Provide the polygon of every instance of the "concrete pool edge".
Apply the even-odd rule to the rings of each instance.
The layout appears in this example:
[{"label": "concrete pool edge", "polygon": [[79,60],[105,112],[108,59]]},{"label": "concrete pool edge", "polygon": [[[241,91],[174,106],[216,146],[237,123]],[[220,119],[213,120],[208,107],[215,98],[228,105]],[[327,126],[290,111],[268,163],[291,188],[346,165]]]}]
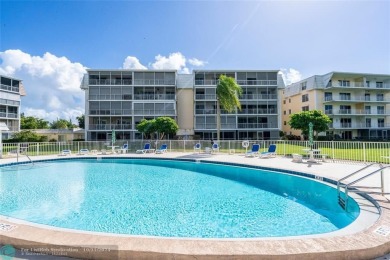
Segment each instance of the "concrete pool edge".
[{"label": "concrete pool edge", "polygon": [[[240,240],[196,239],[187,239],[134,237],[97,234],[88,234],[58,230],[48,229],[31,225],[18,223],[8,220],[0,220],[11,225],[17,225],[17,228],[7,232],[0,231],[0,241],[4,244],[11,244],[18,248],[28,247],[57,248],[72,248],[77,250],[67,252],[67,256],[85,258],[104,259],[108,257],[112,259],[132,257],[185,258],[195,257],[200,258],[215,257],[254,258],[258,259],[262,256],[269,259],[276,258],[286,258],[312,259],[321,257],[325,259],[336,258],[371,259],[385,254],[390,251],[390,237],[378,235],[375,231],[378,227],[385,226],[390,227],[390,218],[389,205],[378,199],[378,204],[382,209],[382,213],[378,221],[372,226],[358,233],[342,236],[307,238],[282,238],[265,240],[261,239]],[[112,250],[106,251],[98,250],[102,246],[113,246]],[[140,157],[114,157],[118,158],[133,158],[137,159]],[[86,159],[93,159],[97,157],[82,157]],[[383,196],[376,198],[383,200]],[[253,165],[240,165],[250,167]],[[268,170],[281,170],[276,168]],[[114,159],[109,155],[108,159]],[[178,159],[176,158],[163,158],[167,159]],[[96,248],[91,250],[85,248]],[[211,161],[206,162],[219,163]]]}]

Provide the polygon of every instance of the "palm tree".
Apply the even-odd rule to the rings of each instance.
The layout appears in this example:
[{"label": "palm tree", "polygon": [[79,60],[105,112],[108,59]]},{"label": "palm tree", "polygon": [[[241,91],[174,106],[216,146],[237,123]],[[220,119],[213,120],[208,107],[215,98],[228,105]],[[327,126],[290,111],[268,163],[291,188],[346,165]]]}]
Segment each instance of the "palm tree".
[{"label": "palm tree", "polygon": [[220,75],[216,90],[217,102],[217,140],[219,141],[220,137],[221,123],[221,108],[225,110],[229,113],[233,112],[237,108],[241,111],[241,104],[238,97],[242,94],[242,88],[237,83],[234,78],[223,75]]}]

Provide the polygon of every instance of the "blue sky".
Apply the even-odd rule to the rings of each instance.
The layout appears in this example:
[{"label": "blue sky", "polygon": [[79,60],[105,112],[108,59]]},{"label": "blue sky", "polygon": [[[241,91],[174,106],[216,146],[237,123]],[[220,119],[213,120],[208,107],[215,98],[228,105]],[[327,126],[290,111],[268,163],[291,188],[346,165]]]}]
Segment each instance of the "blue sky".
[{"label": "blue sky", "polygon": [[[76,83],[85,68],[122,68],[127,57],[131,57],[129,67],[142,66],[149,68],[176,68],[184,72],[195,69],[284,69],[288,80],[292,81],[315,74],[322,74],[332,71],[364,72],[390,74],[390,1],[38,1],[1,1],[0,73],[23,79],[28,95],[23,100],[25,111],[49,118],[66,116],[71,117],[83,111],[83,96]],[[45,88],[55,90],[53,95],[36,94]],[[66,105],[77,109],[64,114]],[[64,101],[62,93],[68,93],[71,97]],[[198,63],[189,61],[196,58]],[[58,74],[63,78],[59,83]],[[173,57],[173,53],[181,53]]]}]

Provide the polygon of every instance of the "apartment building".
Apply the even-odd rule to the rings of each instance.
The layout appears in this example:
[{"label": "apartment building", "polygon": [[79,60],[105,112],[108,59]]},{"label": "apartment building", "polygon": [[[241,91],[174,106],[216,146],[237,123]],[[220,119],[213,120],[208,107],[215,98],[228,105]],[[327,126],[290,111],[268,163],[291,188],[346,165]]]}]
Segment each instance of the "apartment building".
[{"label": "apartment building", "polygon": [[178,74],[174,71],[166,70],[88,70],[82,81],[81,88],[85,90],[86,108],[85,112],[86,140],[110,140],[112,131],[115,128],[116,138],[125,140],[142,138],[135,127],[143,118],[150,119],[162,116],[169,116],[176,120],[179,126],[178,135],[185,139],[194,135],[198,136],[202,139],[216,139],[217,128],[216,121],[216,86],[220,75],[224,74],[234,78],[243,87],[243,94],[241,98],[242,110],[228,114],[223,111],[222,120],[221,139],[278,139],[281,127],[280,116],[281,110],[279,94],[284,88],[284,83],[277,70],[263,71],[195,71],[191,74]]},{"label": "apartment building", "polygon": [[217,133],[216,85],[221,74],[234,78],[242,88],[244,94],[240,97],[241,109],[230,113],[222,110],[221,119],[221,138],[226,140],[231,139],[260,140],[279,139],[279,132],[281,128],[279,115],[281,111],[279,93],[284,88],[284,84],[278,70],[262,71],[240,71],[206,70],[198,70],[193,72],[194,78],[194,83],[193,88],[194,94],[193,98],[194,102],[194,133],[202,139],[216,139]]},{"label": "apartment building", "polygon": [[303,111],[316,110],[321,110],[331,118],[332,122],[328,131],[321,135],[327,135],[333,138],[349,140],[354,139],[386,139],[390,138],[390,75],[359,73],[337,72],[331,72],[324,75],[316,75],[287,86],[283,94],[283,110],[282,119],[283,123],[282,128],[286,134],[301,135],[300,131],[291,129],[288,124],[289,118],[291,114]]},{"label": "apartment building", "polygon": [[115,130],[117,140],[139,139],[143,137],[137,131],[135,127],[143,118],[147,119],[151,119],[162,116],[169,116],[176,120],[177,115],[176,104],[176,71],[170,70],[159,71],[147,70],[87,70],[88,73],[84,76],[80,87],[85,90],[85,122],[86,140],[96,141],[99,140],[111,140],[112,130]]},{"label": "apartment building", "polygon": [[0,121],[6,124],[9,130],[10,131],[2,131],[2,138],[7,139],[11,137],[13,133],[20,131],[20,114],[21,96],[26,96],[25,90],[22,83],[22,80],[13,78],[6,76],[0,75]]}]

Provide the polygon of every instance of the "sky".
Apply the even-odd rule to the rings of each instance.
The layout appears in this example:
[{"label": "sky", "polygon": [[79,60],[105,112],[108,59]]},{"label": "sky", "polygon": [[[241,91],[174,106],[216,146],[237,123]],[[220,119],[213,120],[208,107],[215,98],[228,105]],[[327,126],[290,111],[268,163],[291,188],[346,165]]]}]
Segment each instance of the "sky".
[{"label": "sky", "polygon": [[243,70],[247,69],[268,70],[280,69],[287,84],[315,75],[336,71],[390,74],[390,1],[352,1],[149,1],[53,0],[49,1],[31,0],[0,0],[0,74],[21,79],[28,95],[22,98],[22,113],[51,121],[61,118],[75,121],[75,117],[84,113],[85,96],[80,87],[80,82],[87,68],[96,69],[176,69],[180,73],[190,73],[194,69],[230,69]]}]

